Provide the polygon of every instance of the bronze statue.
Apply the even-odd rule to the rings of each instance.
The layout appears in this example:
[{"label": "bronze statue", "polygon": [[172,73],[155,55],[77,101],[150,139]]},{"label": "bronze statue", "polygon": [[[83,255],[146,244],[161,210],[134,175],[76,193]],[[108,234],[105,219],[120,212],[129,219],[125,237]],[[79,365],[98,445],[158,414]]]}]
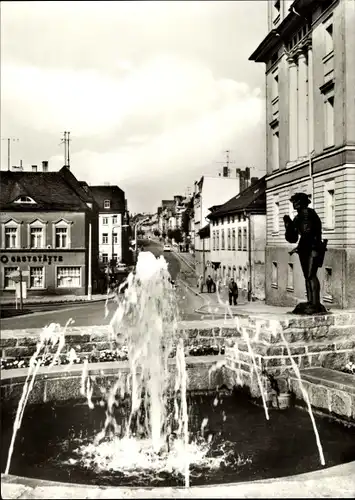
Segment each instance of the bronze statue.
[{"label": "bronze statue", "polygon": [[298,243],[298,247],[288,253],[298,253],[302,270],[305,280],[307,296],[307,302],[299,303],[292,312],[295,314],[306,314],[310,315],[328,312],[320,301],[320,284],[317,275],[318,268],[322,267],[327,244],[327,240],[322,240],[322,226],[321,221],[314,209],[307,207],[310,203],[309,197],[304,193],[295,193],[290,199],[297,214],[293,220],[287,215],[284,216],[285,232],[285,238],[290,243]]}]

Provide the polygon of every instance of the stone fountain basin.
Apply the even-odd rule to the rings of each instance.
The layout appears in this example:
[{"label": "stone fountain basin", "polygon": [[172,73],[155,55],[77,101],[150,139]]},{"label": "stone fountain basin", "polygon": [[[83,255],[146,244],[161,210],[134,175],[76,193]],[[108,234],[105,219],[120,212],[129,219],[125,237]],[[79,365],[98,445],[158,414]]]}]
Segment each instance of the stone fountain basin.
[{"label": "stone fountain basin", "polygon": [[[287,498],[311,497],[315,498],[332,497],[353,498],[355,491],[355,461],[317,471],[283,478],[250,482],[243,482],[203,486],[194,486],[187,489],[176,487],[163,487],[155,488],[95,486],[63,483],[2,474],[2,498],[131,498],[236,498],[260,498],[264,497]],[[83,365],[65,365],[51,368],[41,366],[28,404],[84,397],[79,393]],[[223,356],[207,356],[202,358],[191,357],[186,359],[190,391],[210,391],[223,384]],[[21,395],[23,385],[28,369],[15,369],[2,372],[1,389],[2,400],[11,405],[16,405]],[[107,378],[114,377],[118,370],[122,373],[129,373],[128,361],[90,364],[90,375],[104,376]],[[175,360],[170,358],[169,363],[173,380]],[[209,376],[210,369],[219,362],[220,366]]]}]

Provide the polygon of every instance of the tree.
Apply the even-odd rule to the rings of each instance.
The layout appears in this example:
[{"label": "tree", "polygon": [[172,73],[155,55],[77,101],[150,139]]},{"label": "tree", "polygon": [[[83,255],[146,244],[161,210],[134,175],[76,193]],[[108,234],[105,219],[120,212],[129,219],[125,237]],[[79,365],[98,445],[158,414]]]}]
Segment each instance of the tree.
[{"label": "tree", "polygon": [[159,237],[161,233],[160,233],[159,229],[155,229],[153,232],[153,234],[157,237]]},{"label": "tree", "polygon": [[173,237],[176,243],[178,243],[178,244],[183,242],[183,236],[182,232],[180,228],[176,228],[173,232]]}]

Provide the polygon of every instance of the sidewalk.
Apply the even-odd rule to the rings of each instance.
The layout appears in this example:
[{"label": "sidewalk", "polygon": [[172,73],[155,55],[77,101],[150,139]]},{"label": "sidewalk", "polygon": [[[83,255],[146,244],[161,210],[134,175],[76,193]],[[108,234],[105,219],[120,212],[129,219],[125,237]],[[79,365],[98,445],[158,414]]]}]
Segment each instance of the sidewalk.
[{"label": "sidewalk", "polygon": [[[107,294],[98,294],[96,295],[92,295],[91,301],[89,301],[87,295],[82,296],[72,295],[57,295],[37,297],[29,297],[23,300],[23,305],[36,304],[49,304],[56,303],[79,302],[92,302],[103,301],[107,299]],[[0,306],[15,305],[15,301],[14,297],[5,298],[0,296]]]}]

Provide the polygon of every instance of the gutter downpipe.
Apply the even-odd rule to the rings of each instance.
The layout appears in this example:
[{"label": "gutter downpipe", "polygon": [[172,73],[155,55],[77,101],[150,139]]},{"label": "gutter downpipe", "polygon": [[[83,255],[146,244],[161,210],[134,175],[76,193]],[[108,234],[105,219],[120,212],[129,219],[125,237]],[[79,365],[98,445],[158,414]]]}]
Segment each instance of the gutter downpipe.
[{"label": "gutter downpipe", "polygon": [[252,261],[251,242],[252,244],[251,237],[251,222],[250,213],[245,212],[244,210],[244,214],[248,221],[248,257],[249,271],[248,290],[247,295],[247,299],[250,303],[252,300]]},{"label": "gutter downpipe", "polygon": [[313,58],[311,40],[309,40],[308,51],[308,154],[309,176],[311,184],[311,188],[312,204],[315,209],[314,189],[313,168],[312,156],[313,158],[313,143],[312,136],[313,114],[313,75],[312,77],[313,69]]}]

